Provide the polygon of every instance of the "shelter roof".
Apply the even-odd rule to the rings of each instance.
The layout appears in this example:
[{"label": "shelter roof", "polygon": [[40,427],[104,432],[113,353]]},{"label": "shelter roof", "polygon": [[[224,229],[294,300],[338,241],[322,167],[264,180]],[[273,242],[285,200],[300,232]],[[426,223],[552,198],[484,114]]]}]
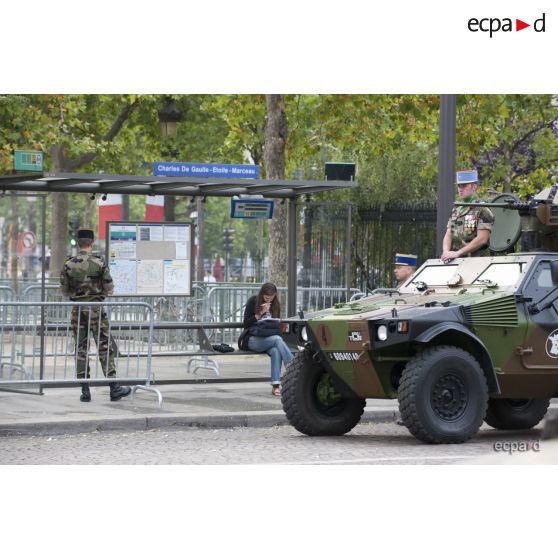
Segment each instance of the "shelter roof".
[{"label": "shelter roof", "polygon": [[261,195],[271,198],[294,198],[300,196],[339,189],[358,187],[357,181],[305,181],[299,180],[225,179],[186,177],[138,176],[99,174],[86,174],[46,172],[41,174],[37,173],[0,176],[0,191],[71,192],[93,194],[125,194],[158,195],[170,194],[178,196],[207,197],[229,197],[241,195]]}]

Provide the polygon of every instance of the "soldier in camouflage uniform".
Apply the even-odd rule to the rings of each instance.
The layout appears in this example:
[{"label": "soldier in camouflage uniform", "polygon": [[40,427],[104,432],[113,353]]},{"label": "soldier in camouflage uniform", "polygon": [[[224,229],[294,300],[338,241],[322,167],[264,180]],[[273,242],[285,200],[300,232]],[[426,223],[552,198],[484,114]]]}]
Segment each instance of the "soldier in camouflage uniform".
[{"label": "soldier in camouflage uniform", "polygon": [[[114,286],[108,267],[101,258],[92,254],[94,235],[91,229],[81,229],[77,231],[78,255],[67,259],[60,274],[61,292],[75,302],[100,302],[113,293]],[[109,322],[105,311],[97,306],[77,306],[72,309],[71,324],[76,346],[77,374],[78,379],[88,378],[90,372],[88,359],[89,339],[94,338],[98,346],[98,353],[104,375],[108,378],[116,378],[116,371],[114,358],[118,351],[115,341],[110,335]],[[110,382],[110,401],[117,401],[131,392],[130,388],[124,387],[115,382]],[[92,400],[88,383],[82,383],[81,402],[87,402]]]},{"label": "soldier in camouflage uniform", "polygon": [[[441,258],[444,263],[448,263],[458,257],[485,256],[489,255],[489,239],[494,221],[493,213],[488,208],[476,207],[454,206],[443,241],[443,250]],[[457,172],[457,178],[458,194],[462,201],[468,203],[478,202],[480,198],[476,196],[478,185],[478,172],[473,170]]]}]

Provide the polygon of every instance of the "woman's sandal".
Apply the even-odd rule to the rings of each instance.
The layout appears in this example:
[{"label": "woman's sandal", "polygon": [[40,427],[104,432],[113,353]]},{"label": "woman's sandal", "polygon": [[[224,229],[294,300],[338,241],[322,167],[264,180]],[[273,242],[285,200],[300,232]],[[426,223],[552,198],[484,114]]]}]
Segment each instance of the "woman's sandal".
[{"label": "woman's sandal", "polygon": [[281,386],[277,384],[272,386],[272,395],[275,396],[281,396]]}]

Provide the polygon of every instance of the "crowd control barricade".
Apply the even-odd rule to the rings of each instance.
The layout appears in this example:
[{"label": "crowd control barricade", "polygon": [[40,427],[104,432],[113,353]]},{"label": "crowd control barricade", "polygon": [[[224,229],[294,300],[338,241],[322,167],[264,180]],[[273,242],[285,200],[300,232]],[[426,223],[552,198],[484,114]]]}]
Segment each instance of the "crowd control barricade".
[{"label": "crowd control barricade", "polygon": [[[246,303],[250,297],[258,293],[261,285],[247,284],[235,286],[230,284],[226,286],[217,285],[209,289],[204,300],[203,321],[210,322],[242,322]],[[347,288],[340,288],[297,287],[297,307],[306,312],[311,312],[325,309],[342,302],[347,302]],[[225,327],[211,329],[212,343],[235,343],[239,331]],[[286,308],[287,288],[278,287],[278,295],[282,309]],[[350,289],[350,295],[358,293],[358,289]],[[307,307],[302,307],[305,299]]]},{"label": "crowd control barricade", "polygon": [[[206,295],[205,290],[198,286],[193,286],[191,297],[179,296],[136,296],[132,297],[112,295],[110,301],[125,303],[131,300],[148,304],[154,307],[154,321],[203,321],[203,301]],[[23,290],[20,298],[22,302],[42,301],[42,288],[41,284],[29,285]],[[59,284],[45,284],[45,302],[65,301],[68,299],[62,295]],[[121,318],[132,317],[131,308],[121,307],[127,311]],[[2,298],[1,287],[0,285],[0,300],[16,300],[12,290],[12,298]]]},{"label": "crowd control barricade", "polygon": [[[147,389],[156,393],[161,406],[163,397],[153,385],[217,382],[269,381],[268,373],[262,376],[263,368],[251,365],[246,370],[223,365],[230,363],[229,356],[254,355],[258,353],[238,351],[236,345],[241,330],[246,301],[260,289],[259,284],[198,287],[191,297],[169,297],[165,296],[134,298],[110,297],[110,302],[96,303],[76,303],[60,300],[61,294],[58,285],[44,285],[45,301],[41,301],[43,286],[29,285],[24,291],[25,302],[10,301],[0,304],[0,311],[12,317],[0,323],[0,389],[77,386],[80,382],[77,376],[75,342],[70,320],[73,306],[103,306],[109,318],[110,336],[115,339],[117,350],[113,350],[117,373],[115,380],[122,384],[134,385],[134,395],[137,389]],[[323,308],[346,298],[346,289],[308,288],[308,298]],[[89,339],[87,354],[91,363],[89,383],[93,385],[105,385],[110,382],[104,377],[97,353],[97,339]],[[214,347],[226,343],[236,349],[233,353],[223,353]],[[285,309],[286,289],[279,289],[279,297]],[[198,377],[198,370],[206,370],[212,377]],[[156,356],[157,378],[152,369],[152,360]],[[299,295],[302,299],[304,289],[299,288]],[[89,338],[99,334],[90,333]]]},{"label": "crowd control barricade", "polygon": [[[86,381],[91,385],[107,385],[111,382],[134,386],[132,390],[142,389],[156,393],[161,407],[162,401],[161,393],[152,386],[151,353],[153,330],[153,307],[143,302],[112,302],[5,302],[1,305],[17,318],[12,323],[0,322],[0,389],[19,391],[28,387],[68,387],[77,386],[85,380],[77,377],[78,357],[76,346],[75,330],[81,331],[80,337],[82,350],[81,355],[89,365],[89,376]],[[114,359],[116,376],[108,378],[104,375],[98,349],[101,342],[102,329],[95,326],[93,316],[95,312],[103,312],[109,320],[104,331],[108,336],[108,360]],[[114,320],[115,316],[128,315],[141,316],[141,320],[127,322]],[[71,323],[72,308],[78,308],[77,322]]]},{"label": "crowd control barricade", "polygon": [[10,312],[10,307],[4,305],[5,302],[12,302],[15,298],[15,294],[12,288],[6,285],[0,285],[0,323],[7,323],[13,321],[13,318]]},{"label": "crowd control barricade", "polygon": [[348,302],[347,293],[349,290],[349,298],[360,290],[353,288],[349,289],[338,287],[297,287],[297,307],[305,312],[313,312],[333,307],[335,304]]},{"label": "crowd control barricade", "polygon": [[5,285],[0,285],[0,302],[4,302],[13,301],[15,297],[15,294],[12,288],[12,287]]}]

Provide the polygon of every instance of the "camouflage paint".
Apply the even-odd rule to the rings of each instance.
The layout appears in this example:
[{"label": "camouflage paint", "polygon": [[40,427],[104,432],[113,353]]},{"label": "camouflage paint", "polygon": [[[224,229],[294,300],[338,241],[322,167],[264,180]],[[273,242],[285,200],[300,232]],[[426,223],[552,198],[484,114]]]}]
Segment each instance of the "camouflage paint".
[{"label": "camouflage paint", "polygon": [[[378,342],[370,339],[370,332],[378,320],[385,322],[404,319],[409,321],[410,331],[420,322],[429,323],[429,316],[436,316],[433,310],[440,311],[441,324],[446,318],[466,325],[484,344],[492,359],[502,391],[501,397],[525,398],[532,397],[549,397],[558,392],[558,359],[548,355],[546,348],[550,332],[536,324],[536,319],[526,313],[526,302],[516,297],[518,287],[528,271],[541,260],[541,255],[523,254],[488,258],[463,258],[455,268],[455,276],[445,285],[438,285],[420,292],[412,284],[402,287],[400,293],[373,295],[355,302],[337,305],[331,309],[318,312],[308,317],[307,322],[319,351],[325,357],[331,370],[358,394],[364,397],[388,398],[397,396],[391,384],[391,375],[394,365],[403,366],[415,353],[412,336],[397,343],[378,348]],[[491,263],[521,263],[522,270],[514,285],[499,286],[491,282],[481,285],[472,283]],[[433,263],[441,267],[438,260],[429,260],[423,267]]]},{"label": "camouflage paint", "polygon": [[385,387],[386,380],[389,386],[389,378],[380,378],[371,358],[369,331],[367,320],[350,321],[344,320],[321,320],[308,324],[322,353],[326,358],[329,366],[340,379],[359,395],[365,397],[387,398],[389,396]]},{"label": "camouflage paint", "polygon": [[[527,333],[528,323],[523,308],[519,308],[514,295],[495,292],[493,297],[489,300],[467,305],[470,309],[471,323],[473,332],[482,340],[491,356],[497,375],[514,370],[518,372],[523,369],[514,349],[522,344]],[[510,357],[510,347],[513,349]]]},{"label": "camouflage paint", "polygon": [[[506,362],[500,383],[502,391],[502,397],[519,398],[542,397],[551,397],[558,393],[558,359],[550,357],[547,353],[546,348],[548,337],[552,330],[547,330],[531,322],[528,327],[524,340],[517,346],[513,356]],[[513,366],[513,360],[519,361],[519,366]]]}]

